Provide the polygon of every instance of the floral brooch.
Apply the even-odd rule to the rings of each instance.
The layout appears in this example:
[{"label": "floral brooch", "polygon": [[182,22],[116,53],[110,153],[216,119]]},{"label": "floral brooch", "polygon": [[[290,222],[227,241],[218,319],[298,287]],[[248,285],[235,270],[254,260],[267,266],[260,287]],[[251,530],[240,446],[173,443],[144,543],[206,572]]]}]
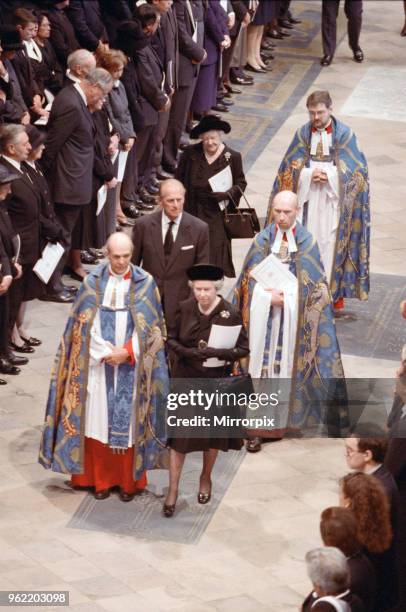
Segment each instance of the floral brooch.
[{"label": "floral brooch", "polygon": [[231,158],[231,153],[228,151],[224,153],[224,156],[227,162],[229,162]]},{"label": "floral brooch", "polygon": [[230,312],[226,310],[224,310],[220,312],[220,316],[223,318],[229,318],[230,316]]}]

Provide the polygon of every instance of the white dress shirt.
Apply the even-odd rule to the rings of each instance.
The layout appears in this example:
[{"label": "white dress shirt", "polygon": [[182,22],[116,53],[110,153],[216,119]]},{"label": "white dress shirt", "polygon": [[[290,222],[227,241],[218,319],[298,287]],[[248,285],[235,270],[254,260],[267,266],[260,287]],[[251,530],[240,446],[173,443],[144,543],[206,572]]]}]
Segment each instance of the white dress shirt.
[{"label": "white dress shirt", "polygon": [[176,219],[172,220],[168,218],[164,211],[162,214],[161,227],[162,225],[162,236],[163,244],[165,241],[166,234],[169,227],[169,222],[173,221],[172,229],[173,241],[176,241],[178,231],[182,216],[181,212]]}]

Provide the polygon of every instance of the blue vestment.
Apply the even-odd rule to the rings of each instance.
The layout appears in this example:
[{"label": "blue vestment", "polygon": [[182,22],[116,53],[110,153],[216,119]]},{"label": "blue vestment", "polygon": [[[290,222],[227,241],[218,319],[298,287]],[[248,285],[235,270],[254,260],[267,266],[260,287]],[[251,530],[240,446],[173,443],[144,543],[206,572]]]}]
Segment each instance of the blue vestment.
[{"label": "blue vestment", "polygon": [[[291,258],[290,271],[298,278],[298,314],[296,344],[290,348],[295,354],[290,391],[287,428],[299,429],[311,428],[322,423],[329,426],[329,434],[334,430],[337,435],[346,424],[345,388],[344,375],[336,332],[331,297],[317,245],[313,237],[301,224],[296,223],[296,232],[297,252],[289,254]],[[276,226],[273,222],[256,236],[248,253],[234,291],[233,303],[240,309],[245,327],[249,332],[251,302],[256,281],[250,275],[251,270],[270,254],[277,230]],[[272,306],[268,318],[267,335],[263,363],[264,371],[269,361],[269,340],[272,329]]]},{"label": "blue vestment", "polygon": [[[84,473],[84,435],[89,363],[90,332],[97,310],[102,305],[104,290],[109,273],[109,264],[103,264],[87,276],[79,290],[65,329],[57,354],[52,374],[46,412],[45,423],[40,446],[39,461],[45,468],[64,473],[79,474]],[[159,294],[153,277],[138,267],[131,265],[131,280],[129,292],[129,312],[132,320],[128,330],[134,326],[137,331],[140,348],[136,380],[137,390],[134,401],[135,427],[134,476],[137,481],[145,470],[161,467],[161,452],[165,446],[164,409],[168,387],[168,371],[164,346],[166,331]]]},{"label": "blue vestment", "polygon": [[[370,218],[368,169],[364,154],[358,148],[355,135],[348,126],[333,118],[332,123],[332,138],[333,160],[338,170],[340,199],[339,203],[340,211],[339,225],[337,233],[336,248],[330,289],[335,303],[340,297],[368,299],[369,287]],[[267,216],[268,223],[271,222],[271,204],[278,191],[289,190],[297,193],[301,170],[305,167],[309,167],[312,126],[310,122],[300,128],[296,133],[279,168],[270,198]]]}]

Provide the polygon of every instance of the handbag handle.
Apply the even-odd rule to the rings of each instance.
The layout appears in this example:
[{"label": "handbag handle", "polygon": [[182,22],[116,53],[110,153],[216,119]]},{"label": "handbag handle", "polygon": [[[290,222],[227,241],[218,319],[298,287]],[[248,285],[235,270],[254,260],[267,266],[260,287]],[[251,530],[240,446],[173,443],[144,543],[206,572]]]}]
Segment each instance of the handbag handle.
[{"label": "handbag handle", "polygon": [[[234,200],[232,196],[227,191],[227,195],[233,204],[237,212],[242,218],[243,216],[237,205]],[[227,209],[228,208],[226,205],[223,212],[226,220],[228,216]]]},{"label": "handbag handle", "polygon": [[244,192],[239,185],[236,185],[237,189],[240,191],[241,195],[245,201],[245,202],[250,210],[252,210],[252,208],[248,201]]}]

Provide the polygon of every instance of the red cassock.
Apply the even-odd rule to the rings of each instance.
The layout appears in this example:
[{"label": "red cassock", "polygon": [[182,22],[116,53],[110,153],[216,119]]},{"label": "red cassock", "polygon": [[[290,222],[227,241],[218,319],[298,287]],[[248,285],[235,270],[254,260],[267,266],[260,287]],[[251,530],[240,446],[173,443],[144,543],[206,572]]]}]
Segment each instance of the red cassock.
[{"label": "red cassock", "polygon": [[128,448],[125,452],[120,454],[112,452],[109,446],[91,438],[85,437],[85,447],[84,474],[78,475],[72,475],[71,484],[74,487],[94,487],[96,492],[100,492],[118,486],[124,493],[133,494],[138,491],[145,489],[147,485],[147,480],[145,471],[139,480],[135,481],[133,477],[134,447]]}]

